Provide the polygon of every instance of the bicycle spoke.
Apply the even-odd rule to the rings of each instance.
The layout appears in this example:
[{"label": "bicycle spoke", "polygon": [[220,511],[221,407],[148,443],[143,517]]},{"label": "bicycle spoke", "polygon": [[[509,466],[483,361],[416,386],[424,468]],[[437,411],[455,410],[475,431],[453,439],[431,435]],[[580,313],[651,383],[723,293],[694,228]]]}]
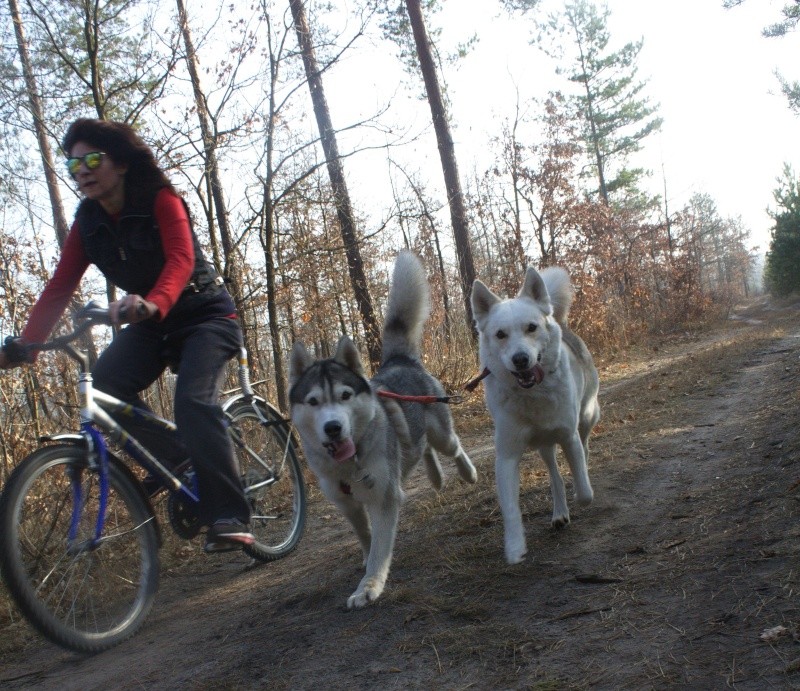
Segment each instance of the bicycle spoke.
[{"label": "bicycle spoke", "polygon": [[301,536],[305,519],[305,489],[303,476],[287,428],[281,425],[271,424],[268,409],[262,402],[241,404],[230,411],[231,431],[246,495],[251,509],[251,527],[257,542],[246,550],[251,556],[266,561],[283,557],[294,549]]},{"label": "bicycle spoke", "polygon": [[[102,524],[104,535],[96,537],[100,507],[98,478],[81,449],[67,444],[40,449],[20,464],[9,479],[0,501],[0,556],[9,591],[32,624],[44,635],[58,644],[81,652],[96,652],[121,642],[140,627],[150,608],[158,585],[158,540],[153,516],[138,488],[117,459],[109,464],[109,490]],[[81,490],[73,493],[72,478],[80,478]],[[72,501],[80,496],[80,509],[73,512]],[[74,539],[67,538],[74,531]]]}]

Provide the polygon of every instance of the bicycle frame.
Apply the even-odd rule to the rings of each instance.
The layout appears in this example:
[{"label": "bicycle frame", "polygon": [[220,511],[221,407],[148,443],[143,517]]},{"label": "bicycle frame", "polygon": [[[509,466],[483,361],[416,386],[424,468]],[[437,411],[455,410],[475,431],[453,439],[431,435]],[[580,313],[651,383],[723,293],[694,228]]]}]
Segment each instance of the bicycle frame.
[{"label": "bicycle frame", "polygon": [[[44,350],[61,349],[79,364],[78,390],[80,405],[80,432],[76,434],[61,434],[44,437],[44,441],[65,441],[82,444],[87,451],[89,467],[99,472],[99,505],[94,538],[88,548],[92,549],[100,543],[105,521],[105,513],[109,491],[108,476],[108,449],[103,435],[107,436],[139,465],[156,478],[166,488],[172,492],[181,492],[191,502],[200,503],[196,491],[188,486],[113,418],[112,413],[172,434],[178,434],[174,423],[94,388],[88,354],[72,346],[72,341],[95,323],[107,323],[105,310],[91,305],[84,309],[88,317],[74,332],[44,344],[33,344],[32,348]],[[267,418],[256,403],[268,406],[265,400],[255,395],[249,379],[249,369],[246,348],[241,348],[238,360],[238,376],[241,393],[231,396],[224,401],[222,408],[225,413],[240,401],[251,403],[260,424],[265,427],[288,424],[288,420]],[[69,539],[75,539],[83,505],[80,478],[73,478],[73,510]],[[292,443],[292,433],[288,431],[281,466],[286,462],[286,456]],[[251,491],[273,484],[276,480],[274,476],[250,488]],[[241,445],[243,449],[261,463],[259,458],[245,445]]]},{"label": "bicycle frame", "polygon": [[[173,491],[181,491],[190,501],[199,502],[197,495],[166,467],[133,436],[111,417],[111,413],[117,413],[176,434],[178,430],[173,423],[118,399],[94,388],[87,355],[67,344],[63,349],[81,364],[78,385],[81,426],[79,435],[85,446],[90,467],[97,470],[99,478],[99,504],[94,537],[90,549],[96,547],[102,539],[109,488],[108,481],[108,452],[104,434],[114,441],[136,462],[158,478],[160,482]],[[69,538],[71,542],[75,540],[83,504],[79,479],[73,477],[73,510]],[[76,435],[58,435],[45,438],[51,440],[74,439]]]}]

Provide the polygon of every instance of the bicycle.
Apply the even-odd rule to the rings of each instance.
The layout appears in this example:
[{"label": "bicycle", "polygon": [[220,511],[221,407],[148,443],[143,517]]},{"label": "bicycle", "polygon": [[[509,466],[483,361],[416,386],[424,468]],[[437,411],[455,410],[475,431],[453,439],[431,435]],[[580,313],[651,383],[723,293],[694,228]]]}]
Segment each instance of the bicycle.
[{"label": "bicycle", "polygon": [[[181,538],[190,539],[200,533],[197,486],[189,459],[172,471],[118,424],[109,413],[125,414],[175,435],[174,423],[132,406],[93,388],[88,356],[71,343],[96,324],[110,325],[107,309],[91,303],[78,314],[73,332],[28,348],[39,351],[62,350],[79,364],[80,432],[43,436],[43,445],[24,459],[12,472],[0,496],[0,569],[10,594],[27,620],[48,640],[73,651],[97,654],[131,637],[140,629],[153,605],[159,582],[161,533],[151,499],[142,482],[105,439],[109,439],[156,481],[156,492],[166,489],[169,524]],[[306,491],[295,438],[287,420],[263,398],[255,394],[250,383],[246,349],[241,350],[238,371],[240,390],[222,403],[252,513],[251,529],[257,541],[242,548],[251,558],[266,562],[281,559],[296,548],[305,527]]]}]

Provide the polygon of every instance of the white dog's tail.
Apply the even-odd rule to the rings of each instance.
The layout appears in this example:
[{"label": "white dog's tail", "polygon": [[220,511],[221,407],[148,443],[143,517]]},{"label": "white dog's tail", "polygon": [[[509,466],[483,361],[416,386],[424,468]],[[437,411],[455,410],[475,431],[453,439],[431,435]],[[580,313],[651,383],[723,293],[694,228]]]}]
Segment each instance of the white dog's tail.
[{"label": "white dog's tail", "polygon": [[545,268],[541,272],[541,276],[546,286],[551,302],[553,310],[553,315],[557,322],[562,325],[566,324],[568,314],[574,295],[574,291],[568,274],[566,270],[560,267],[553,266]]},{"label": "white dog's tail", "polygon": [[430,289],[425,271],[418,257],[410,251],[402,250],[398,255],[394,267],[382,337],[383,342],[381,362],[385,362],[393,356],[400,355],[419,357],[423,327],[430,311]]}]

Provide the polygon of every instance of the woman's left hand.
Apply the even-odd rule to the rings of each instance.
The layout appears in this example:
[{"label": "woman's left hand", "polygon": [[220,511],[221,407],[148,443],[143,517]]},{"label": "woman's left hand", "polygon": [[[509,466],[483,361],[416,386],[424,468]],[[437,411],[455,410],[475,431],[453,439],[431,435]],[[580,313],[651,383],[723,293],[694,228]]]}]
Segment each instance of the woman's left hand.
[{"label": "woman's left hand", "polygon": [[109,304],[109,315],[113,324],[118,325],[125,323],[135,323],[143,321],[156,315],[159,309],[155,304],[144,299],[140,295],[132,294]]}]

